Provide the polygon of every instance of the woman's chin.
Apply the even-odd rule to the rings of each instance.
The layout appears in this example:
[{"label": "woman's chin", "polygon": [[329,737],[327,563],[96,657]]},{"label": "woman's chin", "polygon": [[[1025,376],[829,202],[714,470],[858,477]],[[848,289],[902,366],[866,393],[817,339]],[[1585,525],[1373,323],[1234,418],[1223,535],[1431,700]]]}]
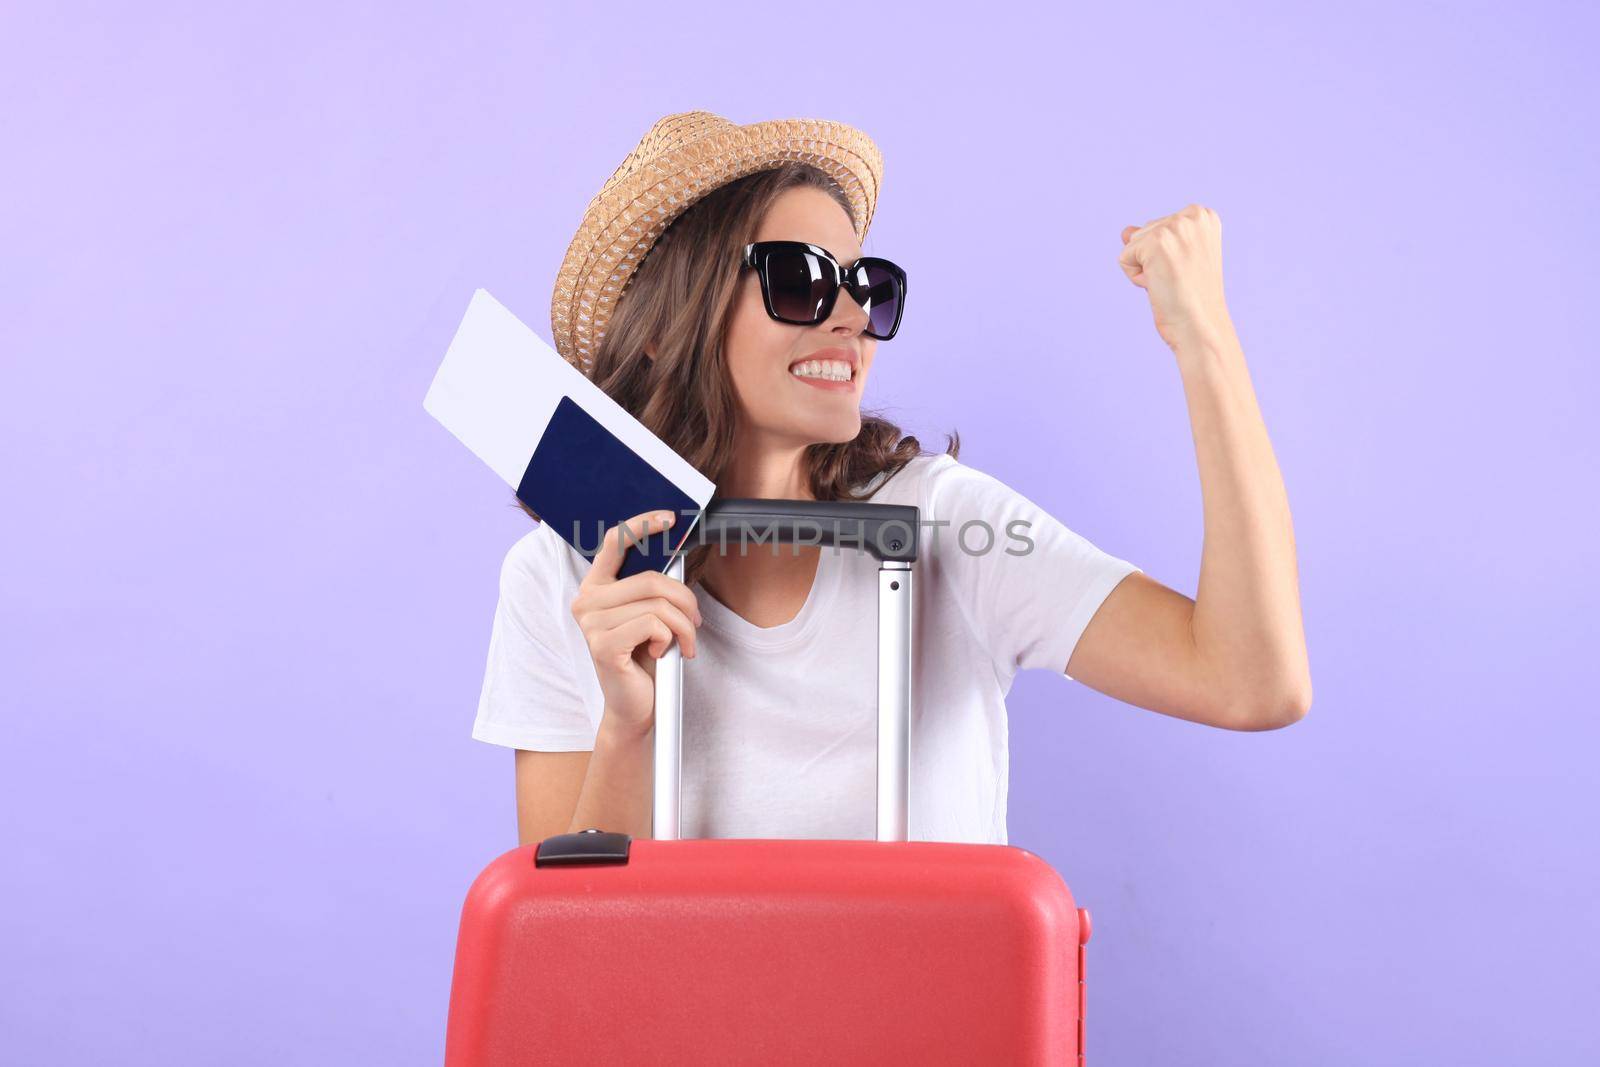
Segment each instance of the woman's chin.
[{"label": "woman's chin", "polygon": [[860,433],[862,422],[859,409],[855,409],[847,416],[817,421],[810,426],[807,434],[814,442],[820,444],[843,444],[854,440]]}]

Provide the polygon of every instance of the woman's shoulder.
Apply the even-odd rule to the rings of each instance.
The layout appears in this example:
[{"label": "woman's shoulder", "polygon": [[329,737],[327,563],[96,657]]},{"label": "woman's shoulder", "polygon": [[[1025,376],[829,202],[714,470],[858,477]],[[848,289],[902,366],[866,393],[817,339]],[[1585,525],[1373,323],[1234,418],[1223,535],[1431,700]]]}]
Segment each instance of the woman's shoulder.
[{"label": "woman's shoulder", "polygon": [[1010,486],[991,475],[946,453],[924,453],[913,458],[902,468],[886,479],[870,498],[873,502],[916,505],[923,510],[925,518],[939,516],[946,512],[959,513],[999,506],[1013,501],[1017,494]]},{"label": "woman's shoulder", "polygon": [[958,461],[947,453],[920,453],[896,470],[881,472],[867,484],[867,499],[874,503],[921,505],[928,497],[928,488],[945,477],[952,467],[959,466]]},{"label": "woman's shoulder", "polygon": [[919,455],[908,463],[905,469],[886,483],[875,501],[912,504],[920,507],[924,521],[959,524],[976,518],[994,525],[999,515],[1016,516],[1035,508],[1034,502],[1006,481],[945,453]]},{"label": "woman's shoulder", "polygon": [[569,585],[576,586],[581,579],[574,565],[575,551],[543,522],[536,522],[534,526],[509,546],[502,562],[501,581],[503,588],[553,587]]}]

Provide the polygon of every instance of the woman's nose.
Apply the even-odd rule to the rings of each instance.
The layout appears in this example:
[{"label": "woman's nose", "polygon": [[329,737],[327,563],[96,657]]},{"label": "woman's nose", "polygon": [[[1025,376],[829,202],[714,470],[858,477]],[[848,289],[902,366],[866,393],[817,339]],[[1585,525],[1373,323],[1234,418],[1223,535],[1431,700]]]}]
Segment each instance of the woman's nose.
[{"label": "woman's nose", "polygon": [[853,333],[859,333],[871,321],[868,312],[856,301],[847,288],[841,288],[837,295],[834,306],[827,322],[829,329],[847,328]]}]

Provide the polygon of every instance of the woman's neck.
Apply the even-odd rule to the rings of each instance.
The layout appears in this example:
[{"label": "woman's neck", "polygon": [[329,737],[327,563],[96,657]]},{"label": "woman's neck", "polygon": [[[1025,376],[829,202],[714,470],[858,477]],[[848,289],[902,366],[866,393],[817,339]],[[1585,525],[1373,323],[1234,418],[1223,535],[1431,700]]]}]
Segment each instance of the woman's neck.
[{"label": "woman's neck", "polygon": [[815,499],[803,464],[806,448],[764,448],[735,447],[733,459],[718,481],[719,495],[726,498],[773,499]]},{"label": "woman's neck", "polygon": [[[766,542],[742,553],[732,548],[725,554],[712,552],[699,579],[708,592],[733,612],[762,628],[777,625],[794,618],[809,594],[820,564],[819,547]],[[734,459],[718,480],[718,495],[724,498],[815,500],[803,464],[805,448],[761,448],[744,444],[734,449]]]}]

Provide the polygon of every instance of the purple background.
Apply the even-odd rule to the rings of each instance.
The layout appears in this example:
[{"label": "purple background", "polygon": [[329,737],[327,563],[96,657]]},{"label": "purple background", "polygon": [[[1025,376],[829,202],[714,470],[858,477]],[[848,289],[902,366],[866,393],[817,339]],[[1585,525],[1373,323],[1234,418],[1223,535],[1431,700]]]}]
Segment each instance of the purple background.
[{"label": "purple background", "polygon": [[1050,674],[1024,673],[1013,691],[1012,842],[1052,861],[1093,912],[1088,1045],[1095,1063],[1593,1063],[1597,942],[1594,652],[1597,84],[1582,66],[1599,27],[1587,6],[1180,5],[1003,11],[967,24],[841,8],[614,9],[615,42],[575,11],[500,3],[449,12],[381,5],[8,6],[0,21],[0,168],[5,734],[0,750],[0,1025],[12,1063],[438,1062],[460,900],[476,870],[514,841],[510,752],[469,740],[502,553],[528,525],[492,474],[422,412],[422,396],[474,287],[485,286],[545,336],[555,269],[589,196],[659,115],[702,107],[739,121],[818,115],[860,124],[884,149],[887,184],[866,249],[909,264],[918,294],[868,396],[936,449],[959,426],[966,461],[1001,478],[1104,547],[1192,596],[1202,547],[1201,501],[1181,381],[1139,291],[1118,270],[1119,231],[1201,201],[1224,218],[1227,292],[1293,504],[1316,696],[1308,720],[1281,733],[1231,734],[1133,708]]}]

